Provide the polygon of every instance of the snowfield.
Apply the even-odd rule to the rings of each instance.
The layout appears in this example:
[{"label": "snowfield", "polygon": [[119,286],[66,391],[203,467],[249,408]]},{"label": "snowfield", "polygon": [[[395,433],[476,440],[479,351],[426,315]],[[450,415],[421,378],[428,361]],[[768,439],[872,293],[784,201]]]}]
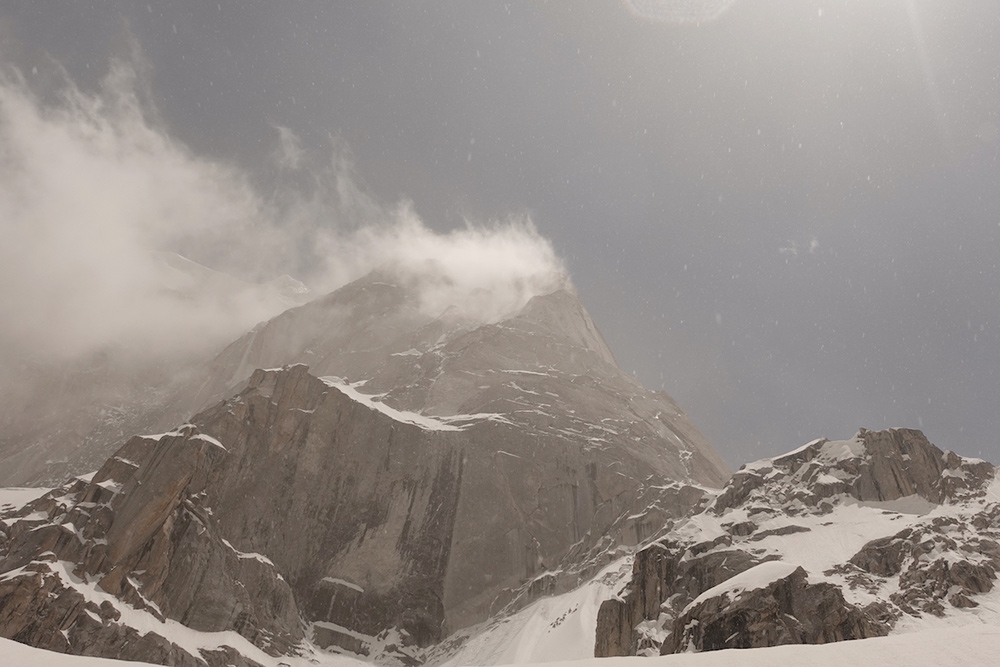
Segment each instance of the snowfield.
[{"label": "snowfield", "polygon": [[22,507],[28,503],[40,497],[52,489],[46,488],[0,488],[0,511],[6,511]]},{"label": "snowfield", "polygon": [[598,611],[602,602],[614,595],[615,591],[631,572],[632,562],[631,557],[619,559],[605,568],[596,576],[582,586],[565,594],[541,599],[512,615],[489,621],[485,624],[467,629],[459,634],[471,638],[459,649],[442,662],[432,655],[427,663],[450,667],[481,665],[531,664],[558,661],[593,661],[594,645]]},{"label": "snowfield", "polygon": [[[730,650],[647,658],[595,658],[544,663],[556,667],[774,667],[780,665],[808,665],[812,667],[856,667],[862,663],[883,667],[905,667],[980,666],[995,665],[1000,654],[1000,626],[979,624],[824,645],[792,645],[758,649]],[[4,665],[23,667],[132,667],[148,664],[97,658],[65,655],[33,648],[0,638],[0,655]],[[293,667],[355,667],[368,664],[346,657],[321,654],[311,658],[282,658],[266,663],[266,667],[278,667],[280,662]],[[566,652],[575,652],[579,647],[565,646]],[[517,647],[512,645],[511,650],[516,653]],[[523,661],[508,664],[527,664]]]},{"label": "snowfield", "polygon": [[[803,566],[811,583],[828,582],[837,586],[850,603],[862,606],[875,602],[887,603],[901,589],[898,576],[872,577],[867,586],[851,586],[855,571],[838,568],[874,539],[910,532],[926,536],[922,560],[984,557],[976,538],[991,535],[999,515],[982,512],[1000,507],[1000,476],[986,477],[977,493],[937,504],[915,494],[884,502],[860,501],[845,494],[830,496],[831,504],[822,511],[802,509],[802,495],[814,484],[839,483],[843,472],[835,463],[865,456],[864,444],[856,441],[810,442],[823,469],[809,484],[799,478],[811,471],[804,464],[783,477],[770,468],[805,449],[746,466],[774,486],[755,488],[749,500],[716,512],[707,510],[671,525],[670,538],[688,546],[707,545],[707,551],[681,551],[684,560],[719,550],[745,549],[763,561],[690,599],[681,614],[710,598],[725,595],[731,599],[767,586]],[[860,663],[891,667],[1000,664],[1000,585],[974,596],[974,605],[944,607],[942,613],[902,614],[887,637],[813,645],[802,644],[752,649],[732,649],[665,656],[593,658],[598,615],[603,601],[622,597],[632,576],[635,556],[623,549],[598,574],[567,593],[539,599],[520,610],[457,632],[425,655],[427,667],[456,667],[546,664],[567,667],[696,667],[796,665],[856,667]],[[203,633],[137,609],[72,575],[72,564],[59,561],[53,566],[64,583],[96,603],[109,602],[122,614],[123,622],[143,633],[155,632],[193,654],[228,644],[265,667],[353,667],[374,663],[321,650],[308,642],[301,644],[302,656],[271,658],[235,632]],[[0,639],[0,666],[103,667],[145,664],[59,654]],[[323,381],[370,408],[425,429],[457,428],[433,417],[397,411],[331,377]],[[22,507],[47,489],[0,489],[0,507]],[[643,621],[640,632],[663,640],[666,603],[658,621]],[[942,471],[941,478],[956,478],[972,468],[954,467]],[[358,584],[330,576],[327,582],[360,591]],[[261,554],[240,552],[226,542],[240,557],[269,561]],[[753,533],[732,532],[732,527],[752,523]],[[22,576],[21,568],[1,575],[0,581]],[[941,548],[942,540],[956,542],[951,548]]]}]

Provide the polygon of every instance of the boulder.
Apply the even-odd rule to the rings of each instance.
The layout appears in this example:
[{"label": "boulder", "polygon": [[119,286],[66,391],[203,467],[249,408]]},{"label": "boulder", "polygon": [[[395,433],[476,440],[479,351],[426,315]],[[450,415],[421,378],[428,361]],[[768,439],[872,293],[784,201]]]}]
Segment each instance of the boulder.
[{"label": "boulder", "polygon": [[726,536],[684,548],[667,540],[656,542],[635,553],[632,575],[621,595],[603,602],[598,613],[595,657],[634,655],[649,649],[658,649],[662,638],[639,630],[644,621],[651,621],[661,627],[701,593],[758,564],[760,560],[741,550],[727,548]]},{"label": "boulder", "polygon": [[839,588],[829,583],[809,583],[805,569],[778,562],[768,562],[744,572],[747,587],[739,588],[739,576],[730,581],[732,588],[718,592],[708,591],[691,603],[674,621],[671,632],[661,648],[661,654],[739,648],[749,648],[804,643],[814,644],[887,635],[888,629],[870,614],[846,602]]}]

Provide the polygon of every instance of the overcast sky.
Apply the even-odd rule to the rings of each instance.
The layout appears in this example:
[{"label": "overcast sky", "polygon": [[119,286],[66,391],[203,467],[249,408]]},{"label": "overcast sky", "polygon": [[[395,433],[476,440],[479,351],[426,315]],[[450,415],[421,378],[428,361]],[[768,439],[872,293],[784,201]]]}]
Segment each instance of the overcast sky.
[{"label": "overcast sky", "polygon": [[198,158],[248,172],[259,191],[315,187],[308,165],[327,165],[332,154],[350,165],[363,191],[386,206],[406,199],[428,227],[445,232],[464,223],[528,215],[568,267],[578,291],[621,363],[647,386],[672,394],[732,466],[783,452],[815,437],[848,438],[860,427],[921,427],[938,446],[1000,462],[1000,164],[1000,5],[994,0],[734,0],[633,0],[647,15],[622,0],[474,2],[266,1],[59,2],[8,0],[0,8],[0,58],[42,93],[58,66],[84,91],[98,89],[114,57],[133,63],[139,74],[138,92],[169,136]]}]

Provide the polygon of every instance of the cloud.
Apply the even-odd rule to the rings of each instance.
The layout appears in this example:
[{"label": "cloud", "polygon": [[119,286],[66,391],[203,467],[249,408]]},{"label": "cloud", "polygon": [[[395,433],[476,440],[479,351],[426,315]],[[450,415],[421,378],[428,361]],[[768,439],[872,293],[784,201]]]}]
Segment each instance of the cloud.
[{"label": "cloud", "polygon": [[305,155],[305,151],[298,136],[289,128],[282,126],[274,125],[279,135],[279,142],[275,154],[276,161],[281,167],[292,170],[297,169],[302,165]]},{"label": "cloud", "polygon": [[522,308],[531,297],[570,286],[565,269],[549,242],[541,236],[528,218],[517,218],[487,226],[471,225],[443,234],[428,230],[407,205],[401,205],[394,214],[392,224],[365,226],[349,236],[334,238],[337,248],[331,248],[330,256],[337,259],[329,265],[334,274],[328,279],[331,284],[344,283],[350,275],[361,275],[374,267],[391,272],[404,282],[418,289],[421,307],[428,315],[437,316],[450,307],[463,317],[481,322],[493,322]]},{"label": "cloud", "polygon": [[197,336],[214,340],[268,312],[245,304],[232,304],[230,312],[210,313],[210,303],[180,299],[169,288],[171,270],[149,252],[200,245],[208,254],[221,253],[224,244],[240,245],[241,232],[261,222],[261,205],[243,177],[231,168],[197,158],[150,123],[134,93],[134,71],[118,63],[112,67],[99,93],[88,96],[67,82],[54,103],[43,104],[17,73],[8,71],[0,80],[0,307],[2,343],[41,354],[70,357],[110,345],[128,344],[184,347]]},{"label": "cloud", "polygon": [[[201,353],[223,344],[289,305],[260,284],[286,273],[302,279],[318,292],[329,291],[378,267],[390,267],[402,278],[420,287],[420,304],[431,313],[456,305],[466,316],[491,321],[521,306],[532,296],[567,284],[564,268],[550,245],[527,219],[467,227],[442,234],[429,230],[406,203],[383,205],[364,191],[343,148],[332,143],[325,167],[310,174],[308,189],[286,184],[264,194],[239,167],[203,157],[172,138],[135,91],[142,88],[134,67],[115,61],[99,90],[87,94],[65,79],[56,94],[38,95],[19,72],[7,68],[0,79],[0,355],[74,359],[106,349],[130,349],[146,354]],[[304,169],[306,149],[290,129],[279,126],[275,156],[280,167]],[[188,264],[169,253],[178,253],[215,270]]]}]

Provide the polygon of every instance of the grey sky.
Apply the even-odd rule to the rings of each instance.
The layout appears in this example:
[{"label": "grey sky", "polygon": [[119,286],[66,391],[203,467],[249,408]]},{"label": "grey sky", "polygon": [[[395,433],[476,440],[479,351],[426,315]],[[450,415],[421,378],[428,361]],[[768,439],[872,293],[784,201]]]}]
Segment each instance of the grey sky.
[{"label": "grey sky", "polygon": [[781,452],[817,436],[848,437],[859,427],[914,426],[942,447],[1000,462],[1000,305],[1000,165],[1000,6],[993,0],[946,3],[927,0],[742,0],[714,21],[682,24],[638,18],[619,0],[493,2],[114,2],[7,1],[0,9],[0,50],[5,64],[44,77],[51,57],[83,88],[96,87],[111,58],[138,50],[148,65],[148,95],[171,135],[202,157],[241,165],[265,191],[287,177],[308,189],[309,176],[281,174],[272,158],[285,128],[300,140],[306,162],[323,164],[333,143],[346,148],[365,188],[380,202],[409,199],[426,224],[441,231],[475,220],[527,213],[567,263],[575,284],[623,367],[676,398],[731,465]]}]

